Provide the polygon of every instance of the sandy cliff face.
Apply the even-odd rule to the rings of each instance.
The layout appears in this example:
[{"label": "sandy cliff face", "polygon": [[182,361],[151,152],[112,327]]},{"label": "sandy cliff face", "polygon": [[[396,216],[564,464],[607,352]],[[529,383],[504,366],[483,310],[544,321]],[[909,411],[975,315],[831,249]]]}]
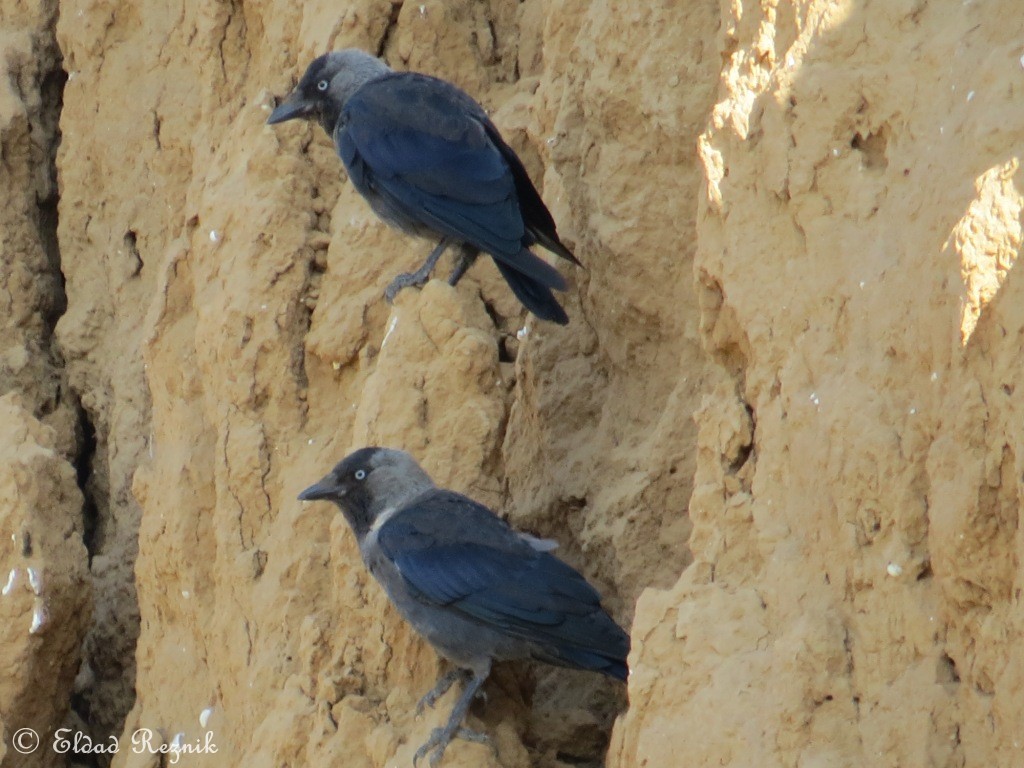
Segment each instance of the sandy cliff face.
[{"label": "sandy cliff face", "polygon": [[[362,567],[348,526],[326,505],[297,503],[295,495],[353,447],[382,443],[412,450],[439,483],[470,493],[524,529],[561,541],[561,554],[591,578],[635,640],[628,689],[589,675],[516,664],[497,671],[474,715],[496,745],[452,744],[445,765],[476,766],[868,765],[1016,765],[1024,725],[1018,522],[1021,432],[1016,383],[1024,321],[1013,266],[1021,240],[1024,56],[1013,2],[828,3],[442,2],[155,4],[89,0],[57,4],[0,0],[0,154],[6,174],[1,207],[0,444],[0,582],[18,574],[0,601],[0,755],[9,765],[66,763],[48,744],[61,725],[122,743],[115,765],[159,765],[158,755],[132,749],[132,735],[148,734],[152,746],[202,743],[208,730],[218,752],[187,758],[197,765],[405,765],[451,702],[417,720],[412,708],[440,669],[435,654],[409,631]],[[396,273],[418,265],[430,246],[388,231],[347,183],[329,141],[315,125],[264,126],[269,109],[316,53],[347,45],[382,52],[393,66],[446,76],[479,97],[523,159],[585,269],[570,272],[566,329],[528,319],[489,262],[476,265],[456,290],[437,280],[386,305],[382,289]],[[43,749],[25,759],[11,741],[24,726],[43,733]],[[40,603],[48,610],[44,631],[29,632]],[[27,568],[46,575],[37,595]]]},{"label": "sandy cliff face", "polygon": [[[701,287],[701,322],[709,353],[730,372],[736,388],[707,400],[699,413],[698,465],[692,502],[694,564],[670,592],[646,592],[638,605],[634,636],[643,640],[631,693],[649,704],[630,711],[616,733],[621,764],[663,764],[675,750],[686,749],[697,764],[930,765],[1015,765],[1020,747],[1019,566],[1019,428],[1014,395],[1021,323],[1011,270],[1020,244],[1020,196],[1016,174],[1024,133],[1022,48],[1002,28],[1010,6],[933,3],[787,7],[724,16],[722,90],[698,149],[707,178],[698,224],[697,278]],[[663,733],[665,711],[689,724],[685,733]],[[667,681],[655,672],[666,666],[676,669]]]},{"label": "sandy cliff face", "polygon": [[57,188],[55,166],[60,89],[64,80],[54,33],[56,2],[0,5],[0,169],[0,232],[3,236],[0,275],[0,650],[0,757],[5,763],[46,766],[59,759],[51,751],[40,751],[26,759],[11,750],[11,744],[22,727],[44,734],[62,726],[73,691],[91,611],[91,590],[85,545],[91,516],[77,484],[88,475],[88,460],[83,456],[86,431],[53,340],[54,323],[65,309],[56,234]]}]

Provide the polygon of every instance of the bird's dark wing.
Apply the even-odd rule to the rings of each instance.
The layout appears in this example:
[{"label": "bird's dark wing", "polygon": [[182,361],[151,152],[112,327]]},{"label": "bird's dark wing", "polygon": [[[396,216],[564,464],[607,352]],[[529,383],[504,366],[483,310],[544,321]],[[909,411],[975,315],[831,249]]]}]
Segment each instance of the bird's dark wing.
[{"label": "bird's dark wing", "polygon": [[547,286],[564,289],[565,283],[556,270],[524,249],[526,229],[518,204],[516,180],[499,146],[494,143],[485,125],[489,120],[476,102],[447,82],[416,73],[396,73],[364,85],[347,101],[334,134],[337,148],[354,184],[366,195],[385,197],[389,207],[407,220],[472,245]]},{"label": "bird's dark wing", "polygon": [[549,553],[535,550],[485,507],[453,492],[434,490],[422,495],[384,524],[377,533],[379,546],[400,572],[411,592],[424,602],[449,608],[472,620],[542,647],[544,660],[624,676],[628,637],[601,608],[599,594],[579,573]]},{"label": "bird's dark wing", "polygon": [[503,139],[494,124],[488,119],[485,124],[485,128],[492,141],[498,147],[509,166],[515,182],[520,209],[527,231],[532,239],[559,256],[579,266],[583,266],[561,241],[558,236],[555,222],[519,158]]}]

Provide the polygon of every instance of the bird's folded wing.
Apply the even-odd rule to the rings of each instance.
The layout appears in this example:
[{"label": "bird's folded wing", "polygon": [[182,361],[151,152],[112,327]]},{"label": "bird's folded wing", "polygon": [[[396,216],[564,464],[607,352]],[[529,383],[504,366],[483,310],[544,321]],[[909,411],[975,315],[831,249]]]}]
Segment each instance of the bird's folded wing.
[{"label": "bird's folded wing", "polygon": [[366,85],[348,100],[334,136],[339,153],[355,182],[385,196],[409,218],[427,225],[438,232],[469,243],[548,285],[558,272],[532,254],[523,255],[524,221],[518,205],[516,180],[501,150],[489,133],[490,122],[477,104],[446,82],[420,75],[402,73]]},{"label": "bird's folded wing", "polygon": [[389,520],[378,532],[379,545],[396,566],[410,590],[420,601],[451,608],[478,622],[532,642],[567,644],[582,647],[604,647],[603,620],[593,621],[598,613],[605,620],[597,591],[575,570],[548,553],[537,551],[482,506],[451,492],[433,492]]}]

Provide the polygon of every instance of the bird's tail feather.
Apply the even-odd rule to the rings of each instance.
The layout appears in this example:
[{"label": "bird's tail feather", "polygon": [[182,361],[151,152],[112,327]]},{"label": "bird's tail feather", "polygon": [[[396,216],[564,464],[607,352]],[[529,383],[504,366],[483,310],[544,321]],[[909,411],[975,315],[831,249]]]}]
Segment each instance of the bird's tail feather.
[{"label": "bird's tail feather", "polygon": [[568,316],[553,295],[549,287],[520,272],[501,261],[494,259],[497,267],[515,295],[524,306],[538,318],[562,325],[568,324]]},{"label": "bird's tail feather", "polygon": [[574,255],[560,240],[556,234],[550,236],[538,229],[534,228],[529,228],[529,235],[539,244],[548,250],[578,266],[584,266]]},{"label": "bird's tail feather", "polygon": [[544,287],[557,290],[564,290],[568,287],[566,280],[558,270],[546,261],[537,256],[524,246],[514,258],[509,258],[499,255],[495,255],[493,251],[488,251],[499,265],[503,264]]}]

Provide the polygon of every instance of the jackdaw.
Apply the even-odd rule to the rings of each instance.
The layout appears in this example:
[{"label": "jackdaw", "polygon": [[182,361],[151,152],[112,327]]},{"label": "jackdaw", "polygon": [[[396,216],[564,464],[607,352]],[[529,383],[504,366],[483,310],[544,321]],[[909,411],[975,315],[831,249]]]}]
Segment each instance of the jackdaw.
[{"label": "jackdaw", "polygon": [[430,766],[436,766],[453,737],[486,742],[486,737],[461,726],[471,702],[490,672],[493,660],[531,659],[566,667],[595,671],[626,681],[630,638],[601,607],[599,594],[579,573],[550,553],[553,542],[518,533],[486,507],[454,491],[438,488],[407,452],[370,446],[353,452],[321,480],[300,493],[299,500],[330,500],[338,506],[355,533],[363,561],[405,619],[455,666],[420,700],[416,713],[433,704],[460,678],[466,685],[443,728],[437,728],[415,754],[414,763],[431,751]]},{"label": "jackdaw", "polygon": [[568,318],[550,290],[566,290],[566,282],[557,270],[528,250],[536,243],[579,266],[578,260],[559,239],[553,219],[514,151],[508,146],[481,106],[469,95],[448,82],[422,74],[392,71],[384,62],[360,50],[348,49],[322,55],[312,62],[293,92],[269,115],[268,125],[298,118],[316,119],[331,137],[354,186],[384,221],[407,234],[439,240],[419,271],[396,276],[385,292],[389,302],[404,286],[422,286],[445,249],[456,245],[460,251],[448,282],[454,286],[482,251],[490,254],[515,295],[537,317],[565,325]]}]

